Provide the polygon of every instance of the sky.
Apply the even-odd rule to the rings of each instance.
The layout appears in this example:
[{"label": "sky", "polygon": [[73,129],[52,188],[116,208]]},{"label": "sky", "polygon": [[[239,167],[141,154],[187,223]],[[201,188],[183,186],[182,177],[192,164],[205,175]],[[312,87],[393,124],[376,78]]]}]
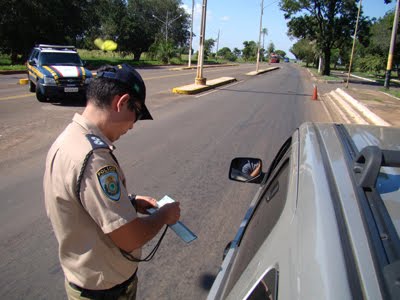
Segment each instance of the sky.
[{"label": "sky", "polygon": [[[213,52],[226,46],[232,50],[235,48],[243,49],[243,41],[253,41],[258,42],[259,38],[260,19],[261,11],[261,0],[207,0],[206,30],[205,39],[214,39],[219,41],[214,47]],[[272,42],[277,50],[284,50],[289,58],[295,58],[289,50],[296,41],[290,39],[287,35],[287,20],[284,19],[283,13],[279,7],[279,0],[264,0],[264,11],[262,19],[262,28],[267,28],[268,33],[265,37],[264,42],[265,49]],[[378,18],[384,16],[386,12],[394,9],[396,0],[393,0],[391,4],[384,4],[384,0],[362,0],[362,8],[365,16]],[[203,0],[194,0],[194,14],[193,31],[196,36],[193,40],[192,47],[195,52],[199,47],[199,42],[200,28]],[[192,12],[192,0],[182,0],[183,6],[190,16]],[[263,39],[261,36],[261,44],[263,44]]]}]

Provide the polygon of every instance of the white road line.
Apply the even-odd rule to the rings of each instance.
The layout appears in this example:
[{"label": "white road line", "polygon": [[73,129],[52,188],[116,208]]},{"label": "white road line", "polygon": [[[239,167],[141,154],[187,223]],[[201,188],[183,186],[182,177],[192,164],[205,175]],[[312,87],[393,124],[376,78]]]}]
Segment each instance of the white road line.
[{"label": "white road line", "polygon": [[[217,88],[209,92],[201,94],[201,95],[196,96],[194,97],[198,98],[214,93],[220,90],[220,89]],[[230,87],[238,84],[244,81],[242,80],[240,81],[238,81],[234,83],[224,86],[226,89],[226,87]]]}]

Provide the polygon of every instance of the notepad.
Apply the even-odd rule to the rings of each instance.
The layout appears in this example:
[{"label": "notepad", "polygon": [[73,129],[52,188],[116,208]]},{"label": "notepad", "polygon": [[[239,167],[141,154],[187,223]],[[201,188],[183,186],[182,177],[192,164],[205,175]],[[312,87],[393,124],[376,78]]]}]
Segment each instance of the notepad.
[{"label": "notepad", "polygon": [[[189,228],[185,226],[182,222],[178,221],[176,224],[170,225],[169,226],[184,242],[189,243],[196,239],[197,239],[197,237]],[[175,202],[175,200],[166,195],[161,199],[157,202],[158,206],[158,208],[151,208],[147,210],[150,214],[152,214],[157,211],[157,209],[161,207],[166,204]]]}]

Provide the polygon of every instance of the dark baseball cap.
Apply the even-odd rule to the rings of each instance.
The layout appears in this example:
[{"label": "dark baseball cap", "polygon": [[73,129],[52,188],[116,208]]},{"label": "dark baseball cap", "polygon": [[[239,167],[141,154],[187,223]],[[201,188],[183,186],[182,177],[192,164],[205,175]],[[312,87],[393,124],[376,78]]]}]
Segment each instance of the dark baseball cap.
[{"label": "dark baseball cap", "polygon": [[137,100],[141,103],[141,115],[140,120],[153,120],[151,115],[145,104],[146,92],[146,88],[143,80],[140,74],[131,66],[127,64],[123,64],[115,66],[110,66],[103,70],[97,72],[97,78],[104,78],[113,79],[118,81],[124,84],[130,88],[132,93]]}]

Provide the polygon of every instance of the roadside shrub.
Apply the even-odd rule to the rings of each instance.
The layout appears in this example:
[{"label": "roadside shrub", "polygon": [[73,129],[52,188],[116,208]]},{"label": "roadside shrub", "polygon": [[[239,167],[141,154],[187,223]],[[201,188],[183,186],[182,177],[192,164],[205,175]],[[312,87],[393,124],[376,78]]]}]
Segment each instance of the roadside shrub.
[{"label": "roadside shrub", "polygon": [[385,61],[382,57],[375,55],[374,55],[369,54],[364,57],[360,58],[358,58],[355,64],[356,68],[357,68],[362,72],[368,72],[376,74],[385,69]]}]

